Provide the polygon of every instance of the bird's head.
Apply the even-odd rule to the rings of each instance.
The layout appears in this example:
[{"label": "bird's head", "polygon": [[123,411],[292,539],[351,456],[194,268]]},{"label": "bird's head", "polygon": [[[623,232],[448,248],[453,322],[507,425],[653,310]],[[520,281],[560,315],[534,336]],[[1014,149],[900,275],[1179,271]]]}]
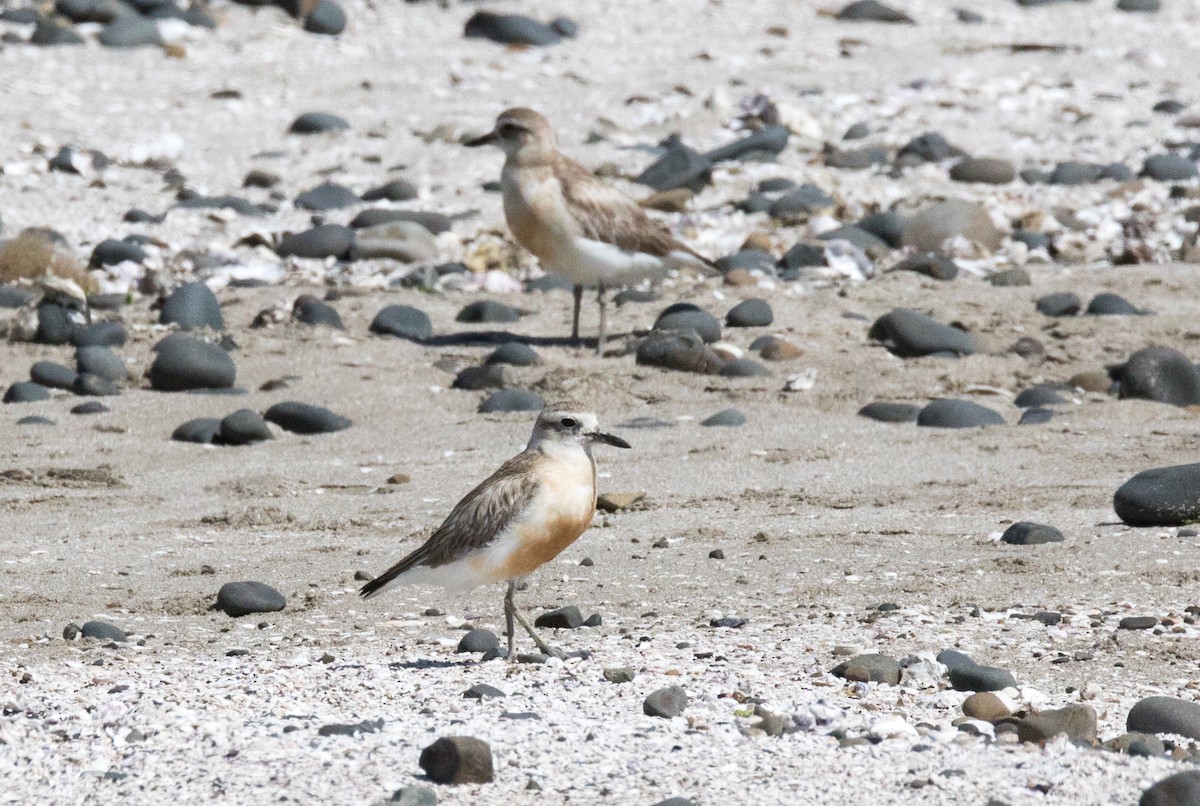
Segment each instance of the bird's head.
[{"label": "bird's head", "polygon": [[530,447],[541,444],[577,444],[587,448],[596,443],[600,443],[627,449],[632,447],[625,439],[599,431],[597,416],[581,404],[570,402],[548,405],[539,415],[534,427],[530,442]]},{"label": "bird's head", "polygon": [[511,158],[521,154],[536,154],[540,155],[544,152],[553,153],[556,149],[556,143],[553,131],[548,122],[542,115],[528,108],[512,108],[499,115],[491,132],[481,136],[466,140],[462,143],[470,148],[485,145],[495,145]]}]

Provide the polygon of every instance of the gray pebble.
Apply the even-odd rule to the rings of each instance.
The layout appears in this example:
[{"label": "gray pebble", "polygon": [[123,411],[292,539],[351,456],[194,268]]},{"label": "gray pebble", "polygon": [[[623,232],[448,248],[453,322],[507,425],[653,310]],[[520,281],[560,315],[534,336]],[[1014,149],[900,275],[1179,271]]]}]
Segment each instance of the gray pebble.
[{"label": "gray pebble", "polygon": [[658,689],[646,697],[643,704],[644,715],[671,719],[682,714],[689,702],[688,697],[684,689],[679,686],[669,686]]},{"label": "gray pebble", "polygon": [[1143,792],[1138,802],[1138,806],[1196,806],[1200,801],[1200,770],[1186,770],[1174,774],[1153,784]]},{"label": "gray pebble", "polygon": [[458,643],[456,651],[460,653],[483,653],[497,648],[501,645],[498,636],[489,630],[483,629],[473,629],[464,634]]},{"label": "gray pebble", "polygon": [[1082,300],[1074,292],[1057,292],[1040,297],[1036,302],[1036,309],[1044,315],[1052,317],[1064,317],[1077,315],[1082,307]]},{"label": "gray pebble", "polygon": [[80,633],[83,638],[105,641],[127,642],[127,634],[119,628],[106,622],[93,620],[85,622],[80,629]]},{"label": "gray pebble", "polygon": [[973,336],[952,326],[942,324],[919,312],[907,309],[896,309],[876,320],[869,331],[868,336],[883,343],[892,353],[901,357],[918,357],[937,353],[972,354],[978,349]]},{"label": "gray pebble", "polygon": [[534,366],[541,361],[532,347],[521,342],[506,342],[493,351],[485,360],[484,364],[503,364],[515,366]]},{"label": "gray pebble", "polygon": [[462,323],[509,323],[519,321],[524,312],[494,300],[478,300],[463,307],[456,316],[455,321]]},{"label": "gray pebble", "polygon": [[541,628],[575,629],[583,625],[584,619],[577,606],[571,605],[554,610],[548,611],[539,615],[535,620],[534,627]]},{"label": "gray pebble", "polygon": [[233,386],[236,376],[236,368],[232,358],[219,346],[207,343],[178,332],[161,340],[155,348],[157,354],[148,373],[152,388],[162,391],[181,391],[212,388],[229,388]]},{"label": "gray pebble", "polygon": [[299,115],[289,127],[289,132],[295,134],[315,134],[336,131],[347,130],[351,127],[344,118],[330,113],[320,112],[310,112]]},{"label": "gray pebble", "polygon": [[1053,542],[1062,542],[1064,538],[1060,530],[1051,526],[1023,521],[1014,523],[1006,529],[1001,538],[1002,542],[1015,545],[1028,545],[1043,544]]},{"label": "gray pebble", "polygon": [[283,610],[286,605],[286,599],[279,591],[264,583],[252,581],[226,583],[220,588],[214,609],[219,609],[234,618],[250,614],[270,612]]},{"label": "gray pebble", "polygon": [[742,301],[727,312],[725,319],[727,327],[765,327],[771,325],[773,321],[773,312],[768,302],[762,299],[754,298]]},{"label": "gray pebble", "polygon": [[706,311],[691,303],[681,302],[669,306],[660,313],[652,328],[657,331],[692,331],[699,335],[704,342],[709,343],[717,341],[721,338],[721,326],[717,319]]},{"label": "gray pebble", "polygon": [[967,157],[954,165],[950,171],[950,178],[956,181],[992,184],[1006,184],[1013,181],[1016,176],[1016,170],[1012,163],[1003,159],[983,157]]},{"label": "gray pebble", "polygon": [[106,346],[84,346],[77,348],[75,355],[77,371],[81,373],[89,373],[113,382],[124,381],[128,374],[126,365],[123,359]]},{"label": "gray pebble", "polygon": [[544,406],[543,400],[536,392],[520,389],[502,389],[492,394],[482,402],[478,408],[479,413],[523,412],[540,411]]},{"label": "gray pebble", "polygon": [[701,337],[693,331],[685,332],[662,332],[656,331],[647,336],[638,346],[636,356],[636,364],[703,374],[717,374],[727,362],[706,346]]},{"label": "gray pebble", "polygon": [[467,20],[463,33],[466,38],[480,38],[503,44],[518,45],[545,46],[559,43],[561,38],[558,32],[549,26],[525,16],[513,14],[500,14],[483,11],[478,11]]},{"label": "gray pebble", "polygon": [[326,408],[295,401],[284,401],[273,405],[263,415],[264,419],[287,431],[300,434],[316,434],[337,432],[348,428],[353,424],[349,419],[335,413]]},{"label": "gray pebble", "polygon": [[743,413],[736,409],[731,408],[720,411],[701,421],[700,425],[707,427],[734,427],[744,425],[746,421],[746,417]]},{"label": "gray pebble", "polygon": [[30,377],[32,382],[51,389],[70,389],[74,382],[77,374],[74,370],[51,361],[42,360],[35,363],[30,369]]},{"label": "gray pebble", "polygon": [[405,305],[389,305],[379,311],[370,324],[369,329],[373,333],[396,336],[414,341],[424,341],[432,336],[432,325],[428,315],[416,308]]},{"label": "gray pebble", "polygon": [[325,182],[317,186],[301,193],[296,197],[293,203],[296,208],[313,211],[324,211],[344,208],[358,203],[362,200],[349,188],[333,182]]},{"label": "gray pebble", "polygon": [[310,294],[305,294],[298,297],[293,304],[293,318],[297,321],[310,326],[325,326],[344,331],[344,325],[336,309],[327,303]]},{"label": "gray pebble", "polygon": [[970,428],[1005,424],[1003,417],[993,410],[970,401],[953,399],[940,399],[931,402],[922,409],[917,419],[917,426],[945,428]]},{"label": "gray pebble", "polygon": [[1200,370],[1184,355],[1178,351],[1164,346],[1151,346],[1133,353],[1117,374],[1120,385],[1119,395],[1121,399],[1133,398],[1151,400],[1179,406],[1200,405]]},{"label": "gray pebble", "polygon": [[3,403],[7,404],[33,402],[48,400],[50,396],[49,389],[41,384],[30,381],[12,383],[3,396]]},{"label": "gray pebble", "polygon": [[878,401],[867,404],[858,411],[858,415],[881,422],[890,423],[897,423],[916,422],[922,408],[912,404]]},{"label": "gray pebble", "polygon": [[329,257],[344,259],[348,256],[355,242],[355,232],[348,227],[332,224],[323,224],[302,232],[285,236],[278,245],[277,252],[281,257],[315,258],[322,259]]},{"label": "gray pebble", "polygon": [[1195,740],[1200,740],[1200,703],[1169,696],[1157,695],[1145,698],[1136,703],[1130,710],[1126,720],[1126,730],[1151,734],[1176,734]]},{"label": "gray pebble", "polygon": [[213,444],[219,435],[221,427],[221,419],[208,417],[189,420],[178,426],[171,435],[171,440],[176,441],[189,442],[201,444]]},{"label": "gray pebble", "polygon": [[219,426],[219,440],[221,444],[237,446],[273,439],[273,435],[263,418],[258,412],[248,409],[242,409],[232,413],[221,420]]}]

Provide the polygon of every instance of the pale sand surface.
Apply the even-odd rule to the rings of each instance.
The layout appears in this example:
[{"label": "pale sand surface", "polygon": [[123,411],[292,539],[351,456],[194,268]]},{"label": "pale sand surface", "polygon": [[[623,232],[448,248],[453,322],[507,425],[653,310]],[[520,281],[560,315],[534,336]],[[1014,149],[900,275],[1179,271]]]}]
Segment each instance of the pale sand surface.
[{"label": "pale sand surface", "polygon": [[[1031,266],[1032,288],[995,288],[970,275],[948,284],[891,274],[858,286],[769,295],[778,325],[806,350],[769,379],[736,380],[671,373],[554,344],[538,347],[545,364],[515,373],[546,399],[582,399],[636,449],[600,452],[602,491],[646,491],[644,506],[607,516],[535,579],[520,599],[531,612],[572,603],[603,616],[603,626],[553,636],[564,649],[591,649],[591,660],[516,666],[454,654],[460,620],[501,630],[500,588],[460,595],[413,587],[363,604],[353,572],[378,572],[419,543],[464,492],[525,444],[532,415],[476,415],[481,393],[454,391],[439,359],[476,363],[490,347],[430,347],[367,336],[367,324],[384,303],[411,303],[430,313],[437,334],[468,330],[453,315],[477,294],[374,290],[338,300],[346,335],[288,325],[250,331],[255,312],[319,286],[220,291],[245,397],[127,391],[100,417],[69,416],[75,397],[5,408],[0,465],[0,480],[3,670],[0,757],[5,802],[370,802],[419,781],[418,752],[441,734],[473,735],[491,742],[498,770],[492,785],[438,788],[439,803],[646,803],[681,794],[701,803],[811,803],[864,798],[880,803],[1132,803],[1142,789],[1185,765],[1074,748],[997,745],[952,729],[963,694],[912,685],[862,687],[827,676],[837,645],[902,657],[954,647],[1011,672],[1045,708],[1078,701],[1084,683],[1097,684],[1101,739],[1122,734],[1129,706],[1151,693],[1196,698],[1197,629],[1159,635],[1115,630],[1122,615],[1175,616],[1195,603],[1200,540],[1117,523],[1111,494],[1136,471],[1196,460],[1196,412],[1084,394],[1046,426],[1016,427],[1015,392],[1113,363],[1154,342],[1196,354],[1195,266],[1158,265],[1129,268]],[[0,163],[42,164],[31,145],[70,143],[116,153],[167,130],[185,141],[179,169],[206,193],[234,192],[252,165],[284,173],[287,196],[321,182],[320,169],[362,191],[399,163],[423,191],[420,209],[483,211],[456,224],[457,237],[503,226],[497,199],[477,187],[496,175],[500,159],[417,136],[446,122],[455,133],[484,130],[497,110],[521,102],[547,111],[576,157],[638,171],[650,158],[617,144],[654,141],[675,128],[705,148],[733,138],[701,101],[717,86],[732,100],[761,89],[813,116],[831,140],[883,98],[896,105],[883,140],[896,145],[932,127],[975,151],[1022,160],[1079,157],[1139,163],[1166,126],[1148,106],[1196,70],[1195,7],[1178,2],[1154,18],[1117,16],[1093,3],[1030,14],[1004,2],[974,3],[994,24],[957,27],[940,3],[910,3],[918,28],[837,25],[806,3],[520,5],[533,16],[572,15],[584,32],[576,43],[519,55],[459,35],[472,8],[349,5],[353,30],[337,42],[309,38],[270,13],[230,7],[219,32],[190,41],[183,62],[146,51],[0,49]],[[777,165],[722,170],[681,230],[712,255],[733,250],[755,225],[718,208],[767,175],[793,175],[859,198],[1015,195],[1034,207],[1102,198],[1107,188],[962,188],[924,171],[899,180],[805,168],[809,154],[790,150]],[[167,206],[159,173],[117,165],[99,188],[64,174],[0,175],[5,234],[33,225],[56,226],[85,258],[95,241],[136,229],[117,222],[126,208]],[[325,405],[355,421],[349,431],[240,448],[206,448],[167,440],[178,423],[286,399]],[[980,333],[986,353],[957,361],[896,359],[865,337],[871,320],[902,304]],[[743,735],[739,691],[789,715],[823,699],[853,736],[890,716],[934,729],[842,749],[822,728],[773,738]],[[923,401],[965,396],[1001,411],[1010,426],[947,432],[868,422],[854,413],[872,399]],[[260,221],[175,212],[153,233],[178,250],[230,247],[243,233],[304,227],[307,214],[287,211]],[[1036,297],[1054,290],[1116,291],[1155,316],[1048,320],[1033,310]],[[274,585],[289,598],[286,611],[236,620],[206,610],[221,583],[248,578]],[[502,297],[539,313],[507,328],[520,335],[561,338],[570,324],[568,295]],[[966,68],[1008,108],[899,90],[916,77],[963,82]],[[63,626],[94,618],[111,621],[145,642],[113,649],[61,640]],[[292,117],[313,108],[343,113],[355,128],[339,138],[297,139],[283,134]],[[664,303],[688,298],[721,316],[737,299],[761,292],[682,283],[664,289]],[[1063,544],[1012,548],[994,539],[1014,519],[1054,524],[1067,536]],[[0,378],[6,388],[42,357],[70,363],[70,349],[9,343]],[[683,719],[643,717],[643,696],[676,683],[693,699]],[[1013,55],[969,45],[1034,40],[1083,45],[1082,53]],[[161,332],[138,326],[122,353],[140,373]],[[316,736],[319,725],[383,718],[382,730],[356,738]],[[615,310],[618,334],[650,327],[661,303]],[[1032,362],[1001,351],[1023,334],[1043,340],[1048,358]],[[749,418],[739,429],[701,429],[698,420],[731,405]],[[787,373],[817,368],[811,392],[780,393]],[[510,696],[480,703],[460,697],[475,682],[496,684]],[[1059,628],[1011,617],[1042,610],[1069,614]],[[602,117],[617,123],[613,141],[583,145]],[[600,671],[622,665],[638,672],[632,684],[606,684]],[[1021,82],[1042,86],[1073,78],[1056,103]],[[1097,114],[1079,124],[1058,114],[1068,101]],[[671,420],[671,428],[621,428],[636,416]],[[13,427],[27,413],[50,416],[55,428]],[[135,327],[152,321],[144,301],[123,313]],[[866,40],[849,60],[836,56],[841,37]],[[749,618],[739,630],[710,629],[711,617]],[[227,86],[245,93],[240,103],[208,99]],[[287,390],[256,392],[265,381],[290,376]],[[896,614],[866,618],[880,602],[899,603]],[[763,331],[727,332],[742,348]],[[763,33],[777,21],[790,27],[787,40]],[[537,712],[539,720],[501,719],[502,712]],[[286,157],[253,161],[250,154],[275,148]],[[1084,650],[1093,660],[1051,663]],[[445,235],[448,258],[466,248]]]}]

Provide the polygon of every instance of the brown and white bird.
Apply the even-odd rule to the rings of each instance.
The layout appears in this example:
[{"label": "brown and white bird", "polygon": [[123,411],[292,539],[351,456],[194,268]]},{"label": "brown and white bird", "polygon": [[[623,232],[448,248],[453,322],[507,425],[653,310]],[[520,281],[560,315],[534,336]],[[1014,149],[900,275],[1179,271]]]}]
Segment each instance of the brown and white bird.
[{"label": "brown and white bird", "polygon": [[630,449],[627,441],[599,431],[597,417],[581,404],[565,402],[546,407],[537,419],[526,449],[511,459],[459,501],[442,524],[423,545],[361,588],[360,594],[366,599],[397,583],[428,583],[463,590],[487,583],[508,581],[504,603],[509,655],[513,659],[514,618],[521,624],[544,654],[560,655],[542,640],[512,600],[518,583],[566,549],[589,527],[594,517],[596,500],[596,470],[591,448],[597,443]]},{"label": "brown and white bird", "polygon": [[711,273],[714,269],[710,261],[673,237],[630,198],[558,151],[556,137],[546,118],[529,108],[512,108],[499,115],[491,133],[464,142],[466,146],[497,145],[506,155],[501,178],[505,218],[518,243],[537,257],[545,269],[565,277],[574,283],[572,339],[578,342],[581,299],[584,287],[597,287],[600,318],[597,352],[602,354],[606,335],[606,289],[664,278],[669,270],[688,267]]}]

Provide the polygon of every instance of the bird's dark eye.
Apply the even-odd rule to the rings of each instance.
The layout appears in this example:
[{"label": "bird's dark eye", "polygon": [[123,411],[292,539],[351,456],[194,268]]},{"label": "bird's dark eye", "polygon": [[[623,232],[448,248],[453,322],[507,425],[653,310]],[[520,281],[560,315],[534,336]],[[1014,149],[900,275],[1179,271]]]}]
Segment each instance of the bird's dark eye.
[{"label": "bird's dark eye", "polygon": [[505,138],[512,138],[516,137],[520,130],[520,127],[512,123],[505,122],[499,125],[497,130],[500,135]]},{"label": "bird's dark eye", "polygon": [[560,425],[565,428],[573,428],[577,426],[577,421],[573,418],[567,417],[560,420]]}]

